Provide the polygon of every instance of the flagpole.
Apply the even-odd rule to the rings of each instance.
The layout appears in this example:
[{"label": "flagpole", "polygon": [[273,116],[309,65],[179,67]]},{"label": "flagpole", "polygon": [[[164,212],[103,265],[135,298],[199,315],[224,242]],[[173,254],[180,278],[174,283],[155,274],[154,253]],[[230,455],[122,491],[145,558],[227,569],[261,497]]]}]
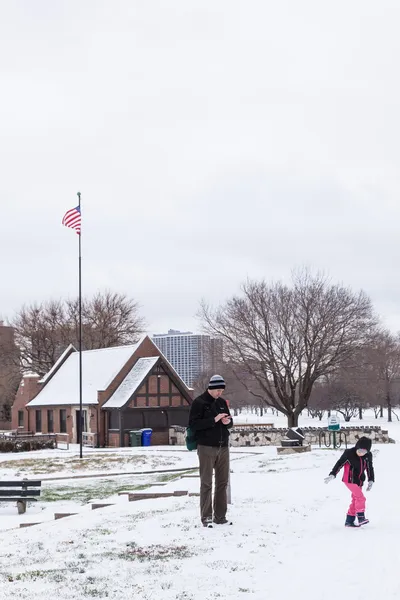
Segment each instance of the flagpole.
[{"label": "flagpole", "polygon": [[[81,249],[82,227],[81,228],[79,238],[79,301],[78,299],[79,305],[79,436],[80,454],[80,458],[84,457],[83,456],[83,430],[83,424],[82,391],[82,321],[82,283],[81,254]],[[81,213],[81,194],[82,193],[78,192],[79,206],[79,210]]]}]

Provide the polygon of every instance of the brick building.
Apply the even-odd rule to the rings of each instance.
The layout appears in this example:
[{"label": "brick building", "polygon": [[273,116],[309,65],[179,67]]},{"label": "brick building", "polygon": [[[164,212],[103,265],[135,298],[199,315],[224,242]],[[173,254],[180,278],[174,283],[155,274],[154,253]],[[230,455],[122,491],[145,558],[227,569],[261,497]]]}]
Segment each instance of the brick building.
[{"label": "brick building", "polygon": [[67,433],[71,444],[79,441],[79,427],[83,426],[83,432],[95,434],[98,446],[127,446],[129,442],[129,430],[147,427],[153,428],[152,444],[168,444],[168,430],[170,425],[186,425],[191,401],[191,392],[150,338],[146,335],[137,344],[97,350],[83,351],[82,356],[82,416],[79,410],[79,354],[73,346],[68,347],[49,372],[41,379],[35,374],[26,374],[20,384],[12,409],[12,428],[37,433]]}]

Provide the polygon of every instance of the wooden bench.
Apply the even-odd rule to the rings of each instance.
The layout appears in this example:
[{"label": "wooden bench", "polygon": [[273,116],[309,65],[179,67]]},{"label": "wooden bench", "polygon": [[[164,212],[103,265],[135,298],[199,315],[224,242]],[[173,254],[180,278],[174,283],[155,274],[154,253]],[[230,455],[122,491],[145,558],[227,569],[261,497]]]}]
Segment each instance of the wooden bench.
[{"label": "wooden bench", "polygon": [[37,500],[41,493],[41,481],[24,479],[20,481],[0,481],[0,502],[17,502],[18,514],[22,514],[26,512],[26,506],[28,501],[37,501]]}]

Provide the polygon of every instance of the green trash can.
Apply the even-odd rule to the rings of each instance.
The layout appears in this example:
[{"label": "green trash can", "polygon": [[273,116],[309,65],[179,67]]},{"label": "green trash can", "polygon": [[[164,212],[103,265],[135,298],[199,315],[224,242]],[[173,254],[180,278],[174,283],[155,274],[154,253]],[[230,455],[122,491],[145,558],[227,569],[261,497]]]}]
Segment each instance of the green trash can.
[{"label": "green trash can", "polygon": [[142,430],[132,430],[129,432],[130,440],[130,446],[133,447],[137,447],[142,445]]}]

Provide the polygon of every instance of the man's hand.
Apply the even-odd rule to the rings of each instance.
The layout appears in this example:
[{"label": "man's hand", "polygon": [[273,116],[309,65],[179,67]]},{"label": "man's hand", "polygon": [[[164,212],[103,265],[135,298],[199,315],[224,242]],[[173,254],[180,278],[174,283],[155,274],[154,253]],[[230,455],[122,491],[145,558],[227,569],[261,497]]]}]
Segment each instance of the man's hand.
[{"label": "man's hand", "polygon": [[231,418],[228,414],[228,416],[223,418],[222,421],[222,422],[224,425],[228,425],[231,421]]},{"label": "man's hand", "polygon": [[228,414],[226,413],[219,413],[215,418],[215,423],[216,423],[222,419],[222,420],[227,418],[228,416]]}]

